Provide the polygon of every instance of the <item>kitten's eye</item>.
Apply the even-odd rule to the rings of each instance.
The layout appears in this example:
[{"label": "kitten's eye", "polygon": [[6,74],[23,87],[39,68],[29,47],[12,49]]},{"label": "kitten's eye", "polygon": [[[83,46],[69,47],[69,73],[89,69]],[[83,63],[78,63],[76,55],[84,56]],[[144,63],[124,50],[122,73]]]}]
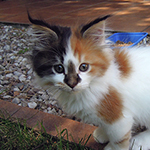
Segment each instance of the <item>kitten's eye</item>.
[{"label": "kitten's eye", "polygon": [[89,64],[85,63],[82,63],[79,68],[80,71],[85,72],[89,69]]},{"label": "kitten's eye", "polygon": [[64,67],[60,64],[54,66],[54,70],[58,73],[64,73]]}]

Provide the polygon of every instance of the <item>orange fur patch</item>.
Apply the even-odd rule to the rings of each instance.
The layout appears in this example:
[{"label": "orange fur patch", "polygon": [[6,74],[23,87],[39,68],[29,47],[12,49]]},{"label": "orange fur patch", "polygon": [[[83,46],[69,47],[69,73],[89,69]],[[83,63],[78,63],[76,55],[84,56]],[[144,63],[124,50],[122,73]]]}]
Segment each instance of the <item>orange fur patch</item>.
[{"label": "orange fur patch", "polygon": [[74,55],[78,57],[79,61],[81,61],[81,57],[83,52],[84,47],[82,43],[83,42],[79,40],[76,36],[72,35],[71,40],[71,46],[74,51]]},{"label": "orange fur patch", "polygon": [[122,112],[123,106],[120,94],[117,91],[117,90],[112,87],[110,87],[109,92],[109,93],[105,95],[103,100],[101,101],[100,106],[97,106],[98,115],[101,119],[110,124],[111,124],[116,121],[120,118],[122,117]]},{"label": "orange fur patch", "polygon": [[[86,63],[90,64],[91,68],[90,73],[93,75],[97,75],[101,76],[104,75],[105,72],[109,66],[110,62],[110,61],[107,57],[107,53],[106,55],[104,51],[103,53],[102,47],[97,46],[97,45],[88,39],[83,39],[85,38],[80,37],[78,32],[76,32],[72,35],[71,40],[71,46],[75,56],[78,57],[80,63]],[[80,62],[83,61],[83,60],[81,60],[84,56],[84,62]]]},{"label": "orange fur patch", "polygon": [[103,54],[104,53],[98,50],[91,50],[91,53],[90,51],[86,53],[85,58],[91,66],[91,70],[90,71],[91,75],[103,76],[108,68],[110,64],[109,59],[108,61],[107,57]]},{"label": "orange fur patch", "polygon": [[131,72],[131,65],[130,65],[128,53],[123,50],[122,51],[117,49],[115,51],[115,55],[116,63],[118,63],[119,69],[121,73],[122,76],[125,77],[129,76]]}]

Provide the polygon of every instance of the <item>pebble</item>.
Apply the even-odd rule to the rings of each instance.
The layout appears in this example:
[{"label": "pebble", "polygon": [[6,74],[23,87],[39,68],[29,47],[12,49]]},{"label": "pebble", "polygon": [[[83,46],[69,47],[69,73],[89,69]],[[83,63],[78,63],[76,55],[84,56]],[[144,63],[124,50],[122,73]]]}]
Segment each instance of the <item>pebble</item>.
[{"label": "pebble", "polygon": [[15,71],[14,74],[15,75],[19,77],[22,73],[17,71]]},{"label": "pebble", "polygon": [[49,96],[44,93],[42,96],[42,99],[47,100],[49,99]]},{"label": "pebble", "polygon": [[37,103],[33,102],[29,102],[31,103],[28,103],[28,107],[31,108],[36,108],[37,107]]},{"label": "pebble", "polygon": [[26,107],[28,106],[28,104],[24,102],[21,102],[21,106]]},{"label": "pebble", "polygon": [[26,78],[24,74],[21,74],[19,78],[20,81],[22,82],[26,80]]},{"label": "pebble", "polygon": [[24,100],[21,101],[21,106],[26,107],[28,106],[28,103]]},{"label": "pebble", "polygon": [[7,73],[5,77],[10,78],[14,75],[11,73],[8,74]]},{"label": "pebble", "polygon": [[52,105],[56,105],[57,103],[57,101],[52,101],[51,103]]},{"label": "pebble", "polygon": [[12,97],[9,95],[3,96],[4,99],[7,99]]},{"label": "pebble", "polygon": [[12,90],[15,91],[19,91],[21,90],[17,87],[16,87]]},{"label": "pebble", "polygon": [[27,73],[27,74],[31,74],[33,71],[31,68]]},{"label": "pebble", "polygon": [[14,80],[18,80],[19,79],[18,76],[13,75],[15,76],[12,77],[16,79]]},{"label": "pebble", "polygon": [[8,51],[9,49],[10,51],[10,46],[9,45],[5,45],[4,48],[4,50]]},{"label": "pebble", "polygon": [[20,99],[16,97],[16,99],[15,97],[12,101],[12,103],[17,104],[19,104],[21,102]]},{"label": "pebble", "polygon": [[46,113],[48,112],[45,108],[45,110],[42,111]]}]

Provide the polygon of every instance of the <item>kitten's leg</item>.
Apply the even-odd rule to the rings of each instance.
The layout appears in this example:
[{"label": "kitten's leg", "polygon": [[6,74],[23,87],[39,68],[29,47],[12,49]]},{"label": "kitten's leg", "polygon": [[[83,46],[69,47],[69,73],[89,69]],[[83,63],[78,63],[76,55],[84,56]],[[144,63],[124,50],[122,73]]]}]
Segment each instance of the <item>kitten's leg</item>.
[{"label": "kitten's leg", "polygon": [[133,138],[131,139],[130,146],[130,150],[150,150],[150,130],[149,129],[145,131],[138,134],[139,135],[133,136]]},{"label": "kitten's leg", "polygon": [[109,141],[108,137],[106,133],[102,127],[98,127],[93,133],[93,136],[96,141],[100,143],[107,143]]},{"label": "kitten's leg", "polygon": [[127,118],[123,118],[112,124],[106,125],[106,129],[105,130],[107,133],[109,139],[109,143],[108,144],[104,149],[105,150],[128,150],[129,148],[130,143],[129,141],[131,137],[131,130],[133,123],[133,119],[129,117]]}]

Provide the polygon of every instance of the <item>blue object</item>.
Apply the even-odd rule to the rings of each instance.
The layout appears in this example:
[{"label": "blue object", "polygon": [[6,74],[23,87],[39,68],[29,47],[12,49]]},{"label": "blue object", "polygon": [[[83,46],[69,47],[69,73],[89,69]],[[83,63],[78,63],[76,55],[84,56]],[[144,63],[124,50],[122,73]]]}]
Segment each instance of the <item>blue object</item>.
[{"label": "blue object", "polygon": [[116,43],[118,40],[124,42],[125,43],[132,42],[133,44],[129,46],[123,46],[125,47],[129,47],[127,48],[132,47],[136,45],[148,35],[148,33],[144,32],[129,32],[125,33],[115,33],[106,39],[112,41],[114,43]]}]

